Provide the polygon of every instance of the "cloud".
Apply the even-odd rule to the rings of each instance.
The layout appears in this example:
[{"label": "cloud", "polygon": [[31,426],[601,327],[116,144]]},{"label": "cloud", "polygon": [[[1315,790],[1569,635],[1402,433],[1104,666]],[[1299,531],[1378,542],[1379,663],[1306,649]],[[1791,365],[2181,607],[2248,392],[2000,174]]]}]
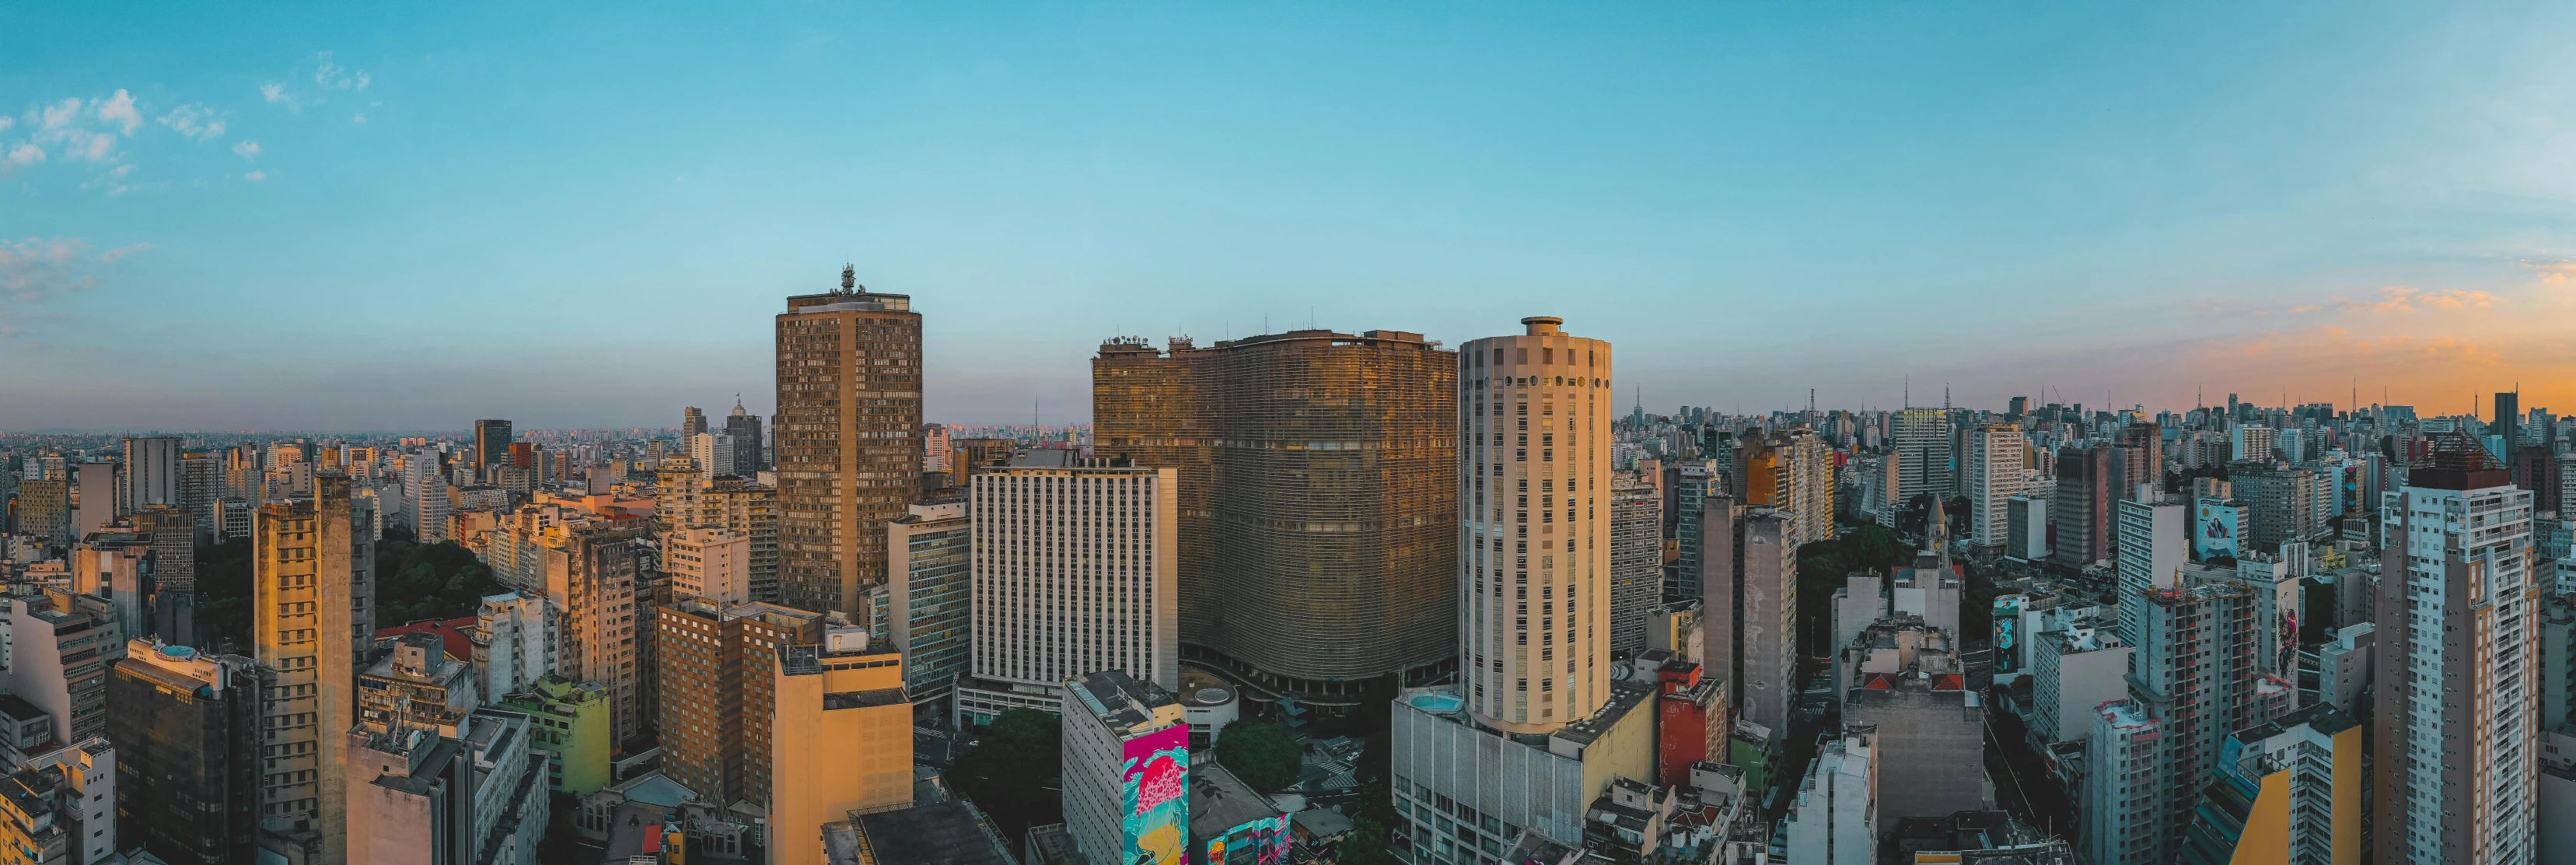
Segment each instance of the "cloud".
[{"label": "cloud", "polygon": [[306,107],[325,104],[333,93],[353,93],[366,90],[373,82],[369,74],[337,63],[331,50],[315,53],[309,60],[312,69],[309,88],[298,82],[305,64],[301,64],[286,78],[262,84],[260,91],[265,101],[299,111]]},{"label": "cloud", "polygon": [[353,125],[365,125],[369,121],[364,113],[355,113],[352,118]]},{"label": "cloud", "polygon": [[21,143],[9,151],[7,158],[10,162],[20,165],[27,165],[43,161],[46,157],[43,149],[31,143]]},{"label": "cloud", "polygon": [[2497,298],[2488,292],[2476,290],[2444,289],[2429,291],[2407,286],[2390,286],[2382,288],[2379,300],[2359,300],[2339,299],[2338,308],[2347,312],[2382,314],[2411,314],[2425,311],[2429,308],[2450,309],[2489,308]]},{"label": "cloud", "polygon": [[143,119],[137,110],[133,99],[127,90],[120,88],[110,98],[99,104],[96,115],[102,123],[120,124],[123,134],[130,136],[142,125]]},{"label": "cloud", "polygon": [[283,85],[279,83],[269,83],[261,86],[260,91],[265,101],[271,104],[285,104],[291,109],[300,107],[293,97],[286,93]]},{"label": "cloud", "polygon": [[49,130],[63,128],[75,121],[79,116],[82,100],[77,98],[67,98],[63,101],[39,109],[37,113],[43,129]]},{"label": "cloud", "polygon": [[2569,283],[2571,274],[2576,274],[2576,259],[2531,260],[2527,259],[2519,262],[2523,267],[2536,271],[2538,281],[2550,283]]},{"label": "cloud", "polygon": [[246,159],[255,159],[262,151],[261,145],[255,141],[246,139],[235,144],[230,150]]},{"label": "cloud", "polygon": [[262,170],[255,170],[246,174],[245,178],[251,181],[256,182],[265,181],[268,177],[267,171]]},{"label": "cloud", "polygon": [[158,119],[158,123],[175,131],[182,136],[202,141],[219,137],[224,133],[226,125],[219,112],[198,104],[180,105]]},{"label": "cloud", "polygon": [[366,73],[353,71],[333,62],[333,51],[323,51],[314,56],[317,63],[314,80],[317,85],[327,89],[352,90],[365,90],[372,81]]},{"label": "cloud", "polygon": [[0,116],[0,131],[5,131],[13,126],[16,122],[15,118],[4,116]]},{"label": "cloud", "polygon": [[95,255],[89,255],[90,243],[77,238],[30,238],[13,241],[0,241],[0,299],[31,306],[65,294],[88,290],[98,285],[97,276],[89,272],[92,267],[112,264],[151,247],[148,243],[129,244]]}]

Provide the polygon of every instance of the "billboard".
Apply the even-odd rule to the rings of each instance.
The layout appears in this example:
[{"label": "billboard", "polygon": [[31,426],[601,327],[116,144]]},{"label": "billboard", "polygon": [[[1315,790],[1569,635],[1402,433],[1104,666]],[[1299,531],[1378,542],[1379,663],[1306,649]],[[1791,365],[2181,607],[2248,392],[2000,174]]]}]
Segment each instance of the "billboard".
[{"label": "billboard", "polygon": [[1177,724],[1123,740],[1124,761],[1120,775],[1123,810],[1123,861],[1115,865],[1184,865],[1187,843],[1188,724]]},{"label": "billboard", "polygon": [[1291,841],[1289,815],[1282,814],[1249,821],[1209,840],[1203,862],[1207,865],[1287,865]]},{"label": "billboard", "polygon": [[2230,504],[2234,500],[2204,497],[2197,500],[2194,521],[2194,557],[2203,561],[2222,556],[2234,558],[2239,555],[2238,540],[2244,508],[2240,505]]},{"label": "billboard", "polygon": [[1993,603],[1992,623],[1993,627],[1993,672],[1997,674],[2010,674],[2018,672],[2021,645],[2018,633],[2025,599],[2024,595],[2004,595],[1996,598]]}]

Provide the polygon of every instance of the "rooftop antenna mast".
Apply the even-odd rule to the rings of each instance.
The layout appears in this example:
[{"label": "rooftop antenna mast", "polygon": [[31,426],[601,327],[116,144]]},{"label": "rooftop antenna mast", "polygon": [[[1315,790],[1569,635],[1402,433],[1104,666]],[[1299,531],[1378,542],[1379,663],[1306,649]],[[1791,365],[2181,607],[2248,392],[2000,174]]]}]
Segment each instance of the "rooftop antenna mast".
[{"label": "rooftop antenna mast", "polygon": [[857,287],[855,280],[855,270],[853,264],[846,263],[840,277],[840,285],[841,293],[847,294],[853,292]]}]

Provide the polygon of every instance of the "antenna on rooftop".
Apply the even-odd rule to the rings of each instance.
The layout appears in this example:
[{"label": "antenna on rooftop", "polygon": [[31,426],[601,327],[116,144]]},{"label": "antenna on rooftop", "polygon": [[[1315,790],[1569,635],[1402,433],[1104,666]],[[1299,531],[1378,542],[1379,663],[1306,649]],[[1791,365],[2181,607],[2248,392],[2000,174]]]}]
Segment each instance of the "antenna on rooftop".
[{"label": "antenna on rooftop", "polygon": [[846,263],[840,275],[840,286],[842,293],[850,293],[856,288],[855,275],[855,269],[853,264]]}]

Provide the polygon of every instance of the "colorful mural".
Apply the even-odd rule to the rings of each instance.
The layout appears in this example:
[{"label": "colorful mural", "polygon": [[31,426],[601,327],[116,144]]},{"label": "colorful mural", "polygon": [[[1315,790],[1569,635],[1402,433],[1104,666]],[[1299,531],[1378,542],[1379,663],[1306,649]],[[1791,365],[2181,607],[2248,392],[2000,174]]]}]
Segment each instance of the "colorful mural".
[{"label": "colorful mural", "polygon": [[1289,815],[1282,815],[1254,820],[1235,827],[1209,841],[1203,862],[1207,865],[1287,865],[1291,844]]},{"label": "colorful mural", "polygon": [[1123,742],[1124,764],[1121,775],[1124,810],[1124,865],[1184,865],[1187,846],[1188,725],[1175,725],[1127,739]]}]

